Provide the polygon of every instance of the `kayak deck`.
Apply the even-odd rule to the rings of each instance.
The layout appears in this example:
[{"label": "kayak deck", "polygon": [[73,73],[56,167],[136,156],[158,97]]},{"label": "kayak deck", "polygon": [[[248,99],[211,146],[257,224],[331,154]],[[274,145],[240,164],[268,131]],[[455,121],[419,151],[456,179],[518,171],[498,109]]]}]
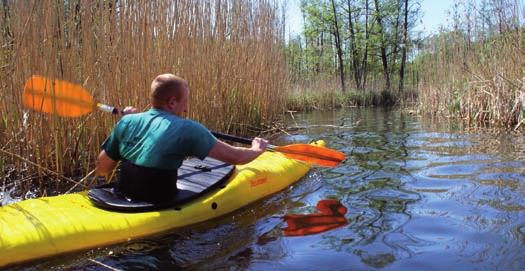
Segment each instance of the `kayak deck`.
[{"label": "kayak deck", "polygon": [[[164,210],[139,213],[121,213],[99,209],[88,199],[86,191],[78,193],[27,200],[5,206],[0,208],[0,266],[91,248],[128,241],[137,238],[178,228],[208,220],[234,211],[260,199],[282,190],[298,180],[308,172],[310,166],[302,162],[290,159],[277,152],[265,152],[255,160],[245,165],[237,166],[229,180],[223,185],[192,201],[179,206]],[[315,143],[322,146],[325,142],[319,141]]]}]

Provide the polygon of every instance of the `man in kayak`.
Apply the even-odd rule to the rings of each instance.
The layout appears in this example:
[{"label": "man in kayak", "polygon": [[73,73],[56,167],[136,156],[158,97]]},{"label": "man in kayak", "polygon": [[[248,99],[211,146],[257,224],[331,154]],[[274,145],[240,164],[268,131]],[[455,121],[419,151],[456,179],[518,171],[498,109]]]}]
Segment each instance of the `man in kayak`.
[{"label": "man in kayak", "polygon": [[[253,160],[265,151],[268,144],[266,140],[259,138],[253,139],[251,148],[235,147],[216,139],[207,128],[195,121],[183,118],[182,114],[187,111],[189,96],[189,87],[187,81],[172,74],[163,74],[156,77],[152,82],[150,96],[151,109],[145,112],[125,115],[116,125],[110,135],[104,142],[96,164],[96,176],[106,176],[117,166],[117,161],[122,160],[117,189],[126,194],[142,200],[157,201],[167,200],[176,193],[176,185],[177,171],[186,157],[191,156],[203,159],[208,156],[232,164],[244,164]],[[128,112],[134,112],[128,108]]]}]

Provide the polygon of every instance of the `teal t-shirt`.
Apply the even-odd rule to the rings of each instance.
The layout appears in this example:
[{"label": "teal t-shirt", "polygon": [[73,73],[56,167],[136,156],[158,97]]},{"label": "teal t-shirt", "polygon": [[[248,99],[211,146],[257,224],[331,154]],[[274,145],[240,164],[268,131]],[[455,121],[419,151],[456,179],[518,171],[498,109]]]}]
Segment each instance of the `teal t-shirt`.
[{"label": "teal t-shirt", "polygon": [[116,161],[123,159],[127,160],[137,165],[147,167],[169,170],[175,170],[180,167],[185,157],[192,156],[204,159],[215,144],[217,140],[208,129],[199,123],[194,121],[179,117],[166,111],[159,109],[153,108],[145,112],[126,115],[117,123],[110,136],[103,142],[102,147],[110,158]]}]

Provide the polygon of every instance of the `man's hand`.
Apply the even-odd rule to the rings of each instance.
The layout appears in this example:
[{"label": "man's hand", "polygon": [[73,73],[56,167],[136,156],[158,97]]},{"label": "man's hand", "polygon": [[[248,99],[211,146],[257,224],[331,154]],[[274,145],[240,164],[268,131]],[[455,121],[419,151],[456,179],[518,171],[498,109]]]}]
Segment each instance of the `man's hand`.
[{"label": "man's hand", "polygon": [[265,151],[268,145],[268,141],[267,140],[262,138],[257,137],[252,140],[252,144],[251,149],[255,151],[257,151],[261,153]]},{"label": "man's hand", "polygon": [[138,113],[139,111],[138,109],[132,106],[126,106],[122,111],[122,115],[124,115]]},{"label": "man's hand", "polygon": [[117,161],[115,161],[108,156],[104,150],[103,149],[100,153],[96,162],[96,171],[95,169],[96,176],[106,176],[111,173],[117,164]]}]

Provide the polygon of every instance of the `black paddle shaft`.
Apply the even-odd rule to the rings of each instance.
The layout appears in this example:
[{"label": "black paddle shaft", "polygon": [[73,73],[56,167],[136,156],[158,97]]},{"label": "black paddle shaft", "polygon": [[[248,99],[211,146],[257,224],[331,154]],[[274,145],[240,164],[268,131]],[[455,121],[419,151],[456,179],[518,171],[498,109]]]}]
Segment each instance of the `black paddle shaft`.
[{"label": "black paddle shaft", "polygon": [[244,144],[251,145],[252,141],[251,139],[224,134],[217,132],[212,132],[212,134],[216,137],[220,139],[225,140],[236,142]]}]

